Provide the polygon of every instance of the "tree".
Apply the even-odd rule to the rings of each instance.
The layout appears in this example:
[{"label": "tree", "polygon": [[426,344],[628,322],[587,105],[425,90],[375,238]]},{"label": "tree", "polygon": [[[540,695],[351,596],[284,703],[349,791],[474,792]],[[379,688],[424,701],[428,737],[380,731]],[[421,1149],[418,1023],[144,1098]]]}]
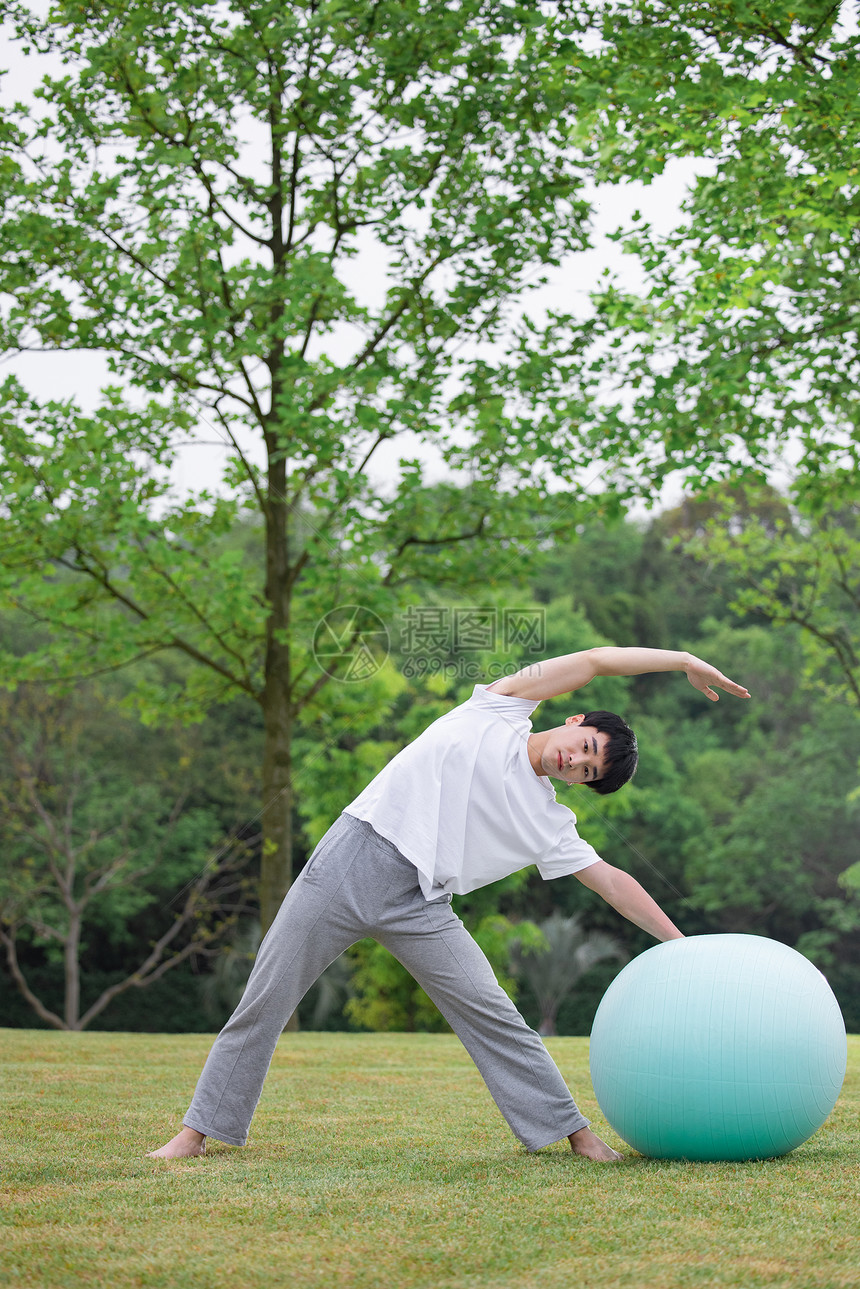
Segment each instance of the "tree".
[{"label": "tree", "polygon": [[[411,584],[452,582],[464,589],[489,584],[554,532],[570,532],[596,461],[651,490],[650,455],[674,444],[675,428],[649,426],[650,440],[610,433],[594,409],[595,384],[577,385],[585,351],[600,332],[570,316],[509,316],[552,265],[589,242],[585,184],[659,173],[672,149],[692,152],[737,131],[720,113],[748,100],[746,9],[727,7],[725,40],[712,38],[712,7],[592,4],[401,0],[272,0],[55,2],[45,23],[11,0],[2,5],[23,44],[62,55],[68,74],[46,79],[37,111],[15,111],[2,125],[2,345],[5,350],[100,349],[124,385],[106,389],[95,412],[40,398],[7,381],[2,447],[4,597],[51,626],[56,644],[27,658],[6,659],[6,678],[87,675],[167,650],[194,663],[169,688],[141,685],[142,709],[195,715],[237,691],[260,703],[264,722],[262,920],[267,927],[290,880],[294,730],[341,706],[330,682],[343,665],[319,666],[312,647],[318,626],[341,644],[341,662],[372,658]],[[223,495],[172,496],[167,474],[180,442],[203,431],[228,447]],[[222,539],[247,512],[258,516],[263,552],[252,569]],[[429,487],[422,458],[429,446],[450,477]],[[384,674],[368,682],[367,707],[391,699]],[[375,247],[371,283],[359,281],[356,255]],[[703,446],[715,462],[725,455],[724,437],[714,433]],[[667,23],[681,65],[666,72]],[[371,470],[387,460],[397,482],[382,485]],[[661,76],[674,93],[653,96]]]},{"label": "tree", "polygon": [[[89,686],[62,700],[28,688],[0,698],[0,809],[3,819],[3,853],[0,865],[0,937],[11,978],[32,1009],[44,1021],[57,1029],[82,1030],[126,989],[146,987],[183,961],[212,954],[242,908],[241,853],[227,845],[206,856],[216,838],[214,819],[201,810],[190,810],[176,784],[140,780],[126,752],[133,725],[113,712],[105,694]],[[82,1000],[82,958],[95,941],[127,939],[126,923],[147,909],[158,930],[134,967],[85,1006]],[[62,1009],[56,1010],[32,987],[22,952],[32,956],[34,950],[61,960],[65,985]],[[164,901],[178,905],[169,916],[153,916]]]},{"label": "tree", "polygon": [[540,1009],[539,1034],[546,1036],[555,1035],[559,1008],[574,989],[580,978],[600,961],[611,958],[624,962],[627,956],[619,942],[603,932],[586,932],[581,918],[575,915],[567,917],[555,912],[540,925],[544,944],[528,946],[514,944],[511,955],[513,973],[525,980],[533,993]]},{"label": "tree", "polygon": [[[686,549],[721,577],[730,579],[735,589],[728,602],[738,614],[763,617],[776,627],[800,627],[805,647],[805,673],[833,698],[846,701],[860,712],[860,522],[860,507],[845,500],[840,486],[832,503],[824,500],[809,513],[783,502],[775,520],[768,523],[757,512],[734,524],[720,506],[699,533],[687,536]],[[771,496],[771,489],[758,489],[755,496]]]},{"label": "tree", "polygon": [[[767,472],[787,448],[797,470],[797,499],[813,508],[839,484],[847,501],[855,497],[859,456],[856,256],[858,243],[858,174],[856,143],[860,121],[860,35],[852,26],[852,6],[819,0],[751,6],[741,0],[705,5],[689,0],[668,6],[645,0],[618,18],[628,39],[619,39],[618,87],[608,92],[612,111],[630,126],[628,164],[644,162],[644,135],[624,100],[624,79],[635,75],[643,44],[660,31],[668,53],[656,90],[655,123],[669,155],[695,151],[710,160],[689,193],[684,224],[669,236],[659,236],[640,218],[617,236],[642,265],[648,287],[642,295],[611,285],[597,299],[602,352],[589,372],[593,383],[634,392],[625,404],[608,398],[593,433],[636,453],[638,467],[654,483],[681,466],[689,466],[700,482],[731,477],[750,462]],[[691,24],[732,75],[690,77],[690,66],[701,56],[689,47]],[[661,446],[656,443],[655,427],[667,426]]]},{"label": "tree", "polygon": [[[410,0],[276,3],[78,4],[59,0],[43,23],[18,4],[3,5],[25,46],[61,53],[69,74],[44,80],[40,112],[17,111],[3,125],[4,350],[101,349],[124,385],[106,389],[95,413],[30,395],[13,378],[6,382],[2,465],[5,598],[50,626],[56,643],[25,658],[6,659],[5,678],[88,675],[169,650],[197,664],[170,687],[140,686],[143,711],[182,710],[190,719],[231,692],[254,697],[264,713],[262,919],[267,927],[290,880],[293,727],[321,710],[336,666],[318,668],[311,648],[316,627],[329,613],[357,603],[332,629],[344,648],[378,641],[412,578],[482,584],[528,545],[551,474],[573,480],[563,435],[550,447],[502,409],[520,374],[488,364],[485,354],[504,332],[506,308],[544,268],[587,241],[587,213],[564,148],[578,102],[562,72],[573,23],[559,8],[470,0],[451,8]],[[172,497],[166,476],[179,444],[201,427],[227,445],[226,496]],[[250,571],[222,539],[247,510],[257,514],[262,532],[262,565]],[[427,485],[407,443],[424,440],[449,470],[466,469],[470,486]],[[378,253],[371,290],[350,282],[352,258],[372,240]],[[399,437],[399,487],[378,485],[369,470]],[[557,527],[568,525],[575,508],[570,497]]]}]

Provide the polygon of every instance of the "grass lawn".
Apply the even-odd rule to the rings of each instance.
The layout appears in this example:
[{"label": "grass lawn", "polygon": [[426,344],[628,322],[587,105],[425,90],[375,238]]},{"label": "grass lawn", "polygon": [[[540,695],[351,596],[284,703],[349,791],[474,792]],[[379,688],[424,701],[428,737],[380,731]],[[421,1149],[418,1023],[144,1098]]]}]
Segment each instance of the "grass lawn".
[{"label": "grass lawn", "polygon": [[[849,1074],[834,1115],[813,1139],[784,1159],[748,1164],[651,1162],[629,1153],[622,1165],[602,1166],[574,1159],[566,1142],[529,1156],[512,1137],[457,1039],[448,1036],[312,1034],[282,1037],[246,1149],[211,1144],[206,1158],[180,1163],[143,1158],[177,1129],[210,1043],[208,1037],[0,1030],[0,1215],[0,1285],[46,1289],[62,1286],[209,1288],[344,1286],[366,1289],[577,1289],[583,1287],[782,1286],[798,1289],[860,1285],[860,1038],[849,1040]],[[602,1124],[587,1073],[587,1039],[561,1038],[548,1044],[584,1110],[613,1144],[621,1144]]]}]

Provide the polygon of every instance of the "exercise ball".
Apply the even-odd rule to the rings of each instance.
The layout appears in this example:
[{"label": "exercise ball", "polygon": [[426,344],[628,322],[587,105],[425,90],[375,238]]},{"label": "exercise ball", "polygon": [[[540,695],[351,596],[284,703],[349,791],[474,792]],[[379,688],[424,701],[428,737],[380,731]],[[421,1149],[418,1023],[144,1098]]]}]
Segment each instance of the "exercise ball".
[{"label": "exercise ball", "polygon": [[749,1160],[782,1156],[809,1138],[825,1121],[837,1101],[847,1066],[847,1044],[842,1012],[825,978],[809,960],[784,944],[753,935],[724,934],[691,937],[658,944],[631,961],[610,984],[595,1014],[590,1044],[590,1070],[596,1097],[606,1119],[621,1138],[641,1154],[654,1158],[696,1160]]}]

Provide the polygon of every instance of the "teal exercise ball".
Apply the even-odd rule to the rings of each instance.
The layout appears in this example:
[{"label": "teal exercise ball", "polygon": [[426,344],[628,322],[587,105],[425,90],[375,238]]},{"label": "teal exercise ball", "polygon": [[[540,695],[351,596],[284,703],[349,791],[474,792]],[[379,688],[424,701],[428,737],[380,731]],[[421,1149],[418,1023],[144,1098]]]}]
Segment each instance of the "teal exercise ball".
[{"label": "teal exercise ball", "polygon": [[597,1009],[590,1041],[590,1071],[601,1112],[619,1136],[638,1152],[651,1158],[713,1161],[749,1160],[782,1156],[809,1138],[824,1123],[837,1101],[847,1066],[847,1039],[840,1007],[824,976],[808,959],[784,944],[755,935],[727,934],[698,936],[661,943],[635,958],[612,982]]}]

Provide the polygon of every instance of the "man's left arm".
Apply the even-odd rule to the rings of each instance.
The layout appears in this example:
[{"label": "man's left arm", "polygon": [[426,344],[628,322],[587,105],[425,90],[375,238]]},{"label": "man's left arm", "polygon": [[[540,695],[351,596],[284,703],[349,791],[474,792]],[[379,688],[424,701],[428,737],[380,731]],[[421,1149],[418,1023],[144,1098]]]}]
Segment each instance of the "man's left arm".
[{"label": "man's left arm", "polygon": [[660,941],[683,938],[683,934],[635,878],[622,870],[601,860],[575,873],[578,880],[588,888],[595,891],[625,918],[646,931]]}]

